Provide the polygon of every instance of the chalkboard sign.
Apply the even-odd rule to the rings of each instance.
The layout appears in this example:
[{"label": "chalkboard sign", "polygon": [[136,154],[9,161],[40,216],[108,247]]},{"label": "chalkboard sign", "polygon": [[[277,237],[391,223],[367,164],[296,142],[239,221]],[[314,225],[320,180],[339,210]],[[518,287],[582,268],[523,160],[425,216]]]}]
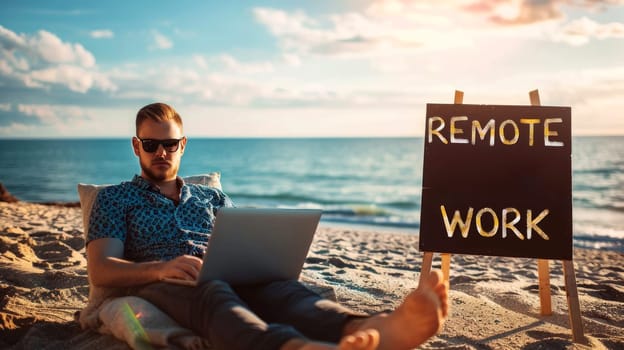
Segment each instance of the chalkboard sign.
[{"label": "chalkboard sign", "polygon": [[571,109],[567,107],[443,104],[428,104],[426,113],[421,219],[419,245],[420,251],[568,260],[572,259],[571,135]]}]

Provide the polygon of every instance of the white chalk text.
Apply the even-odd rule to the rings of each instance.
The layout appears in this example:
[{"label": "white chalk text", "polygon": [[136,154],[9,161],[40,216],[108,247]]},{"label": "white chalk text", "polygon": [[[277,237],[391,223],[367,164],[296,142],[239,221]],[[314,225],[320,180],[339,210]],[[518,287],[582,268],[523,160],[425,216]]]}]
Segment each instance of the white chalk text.
[{"label": "white chalk text", "polygon": [[[450,220],[445,206],[441,204],[440,209],[448,238],[453,238],[455,231],[458,230],[463,238],[467,238],[469,234],[471,225],[474,217],[474,225],[478,234],[483,237],[488,238],[494,237],[500,230],[502,238],[506,238],[510,232],[516,237],[521,240],[531,240],[534,232],[540,237],[545,240],[550,240],[549,236],[537,225],[549,214],[549,209],[543,209],[535,218],[532,209],[526,209],[526,222],[524,233],[515,226],[520,222],[522,215],[519,209],[510,207],[501,210],[500,217],[495,210],[487,207],[479,209],[475,214],[475,208],[469,207],[464,215],[460,210],[455,210]],[[485,228],[482,222],[485,217],[490,217],[491,227]]]},{"label": "white chalk text", "polygon": [[472,120],[467,116],[455,116],[448,118],[448,122],[442,117],[438,116],[428,117],[427,124],[427,133],[428,143],[433,143],[436,139],[444,144],[468,144],[475,145],[479,142],[488,142],[489,146],[495,146],[497,138],[504,145],[514,145],[523,139],[528,141],[528,146],[535,146],[536,142],[535,138],[536,128],[543,128],[543,145],[546,147],[564,147],[564,142],[554,140],[559,134],[556,127],[563,122],[562,118],[547,118],[543,119],[533,118],[523,118],[519,119],[519,123],[511,119],[507,119],[500,122],[497,127],[495,119],[489,119],[483,126],[479,120]]}]

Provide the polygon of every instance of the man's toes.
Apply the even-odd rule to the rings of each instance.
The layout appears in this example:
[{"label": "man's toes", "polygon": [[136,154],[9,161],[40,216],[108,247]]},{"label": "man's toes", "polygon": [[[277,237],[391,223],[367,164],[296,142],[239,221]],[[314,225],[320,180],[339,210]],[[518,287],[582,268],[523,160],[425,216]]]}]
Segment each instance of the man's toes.
[{"label": "man's toes", "polygon": [[379,331],[372,329],[368,329],[363,331],[359,331],[351,335],[345,336],[342,340],[339,345],[339,350],[375,350],[379,343]]},{"label": "man's toes", "polygon": [[362,332],[366,333],[365,334],[366,346],[362,349],[369,350],[373,350],[377,348],[379,344],[380,340],[380,335],[378,331],[374,329],[369,329]]},{"label": "man's toes", "polygon": [[380,336],[378,331],[374,329],[369,329],[357,332],[353,335],[357,338],[355,343],[356,347],[353,349],[362,350],[373,350],[377,348],[379,341]]},{"label": "man's toes", "polygon": [[341,350],[353,350],[354,343],[356,339],[356,337],[352,335],[347,335],[342,338],[339,344],[338,349]]},{"label": "man's toes", "polygon": [[441,271],[439,270],[432,270],[426,281],[430,287],[434,288],[440,284],[443,283],[443,276]]}]

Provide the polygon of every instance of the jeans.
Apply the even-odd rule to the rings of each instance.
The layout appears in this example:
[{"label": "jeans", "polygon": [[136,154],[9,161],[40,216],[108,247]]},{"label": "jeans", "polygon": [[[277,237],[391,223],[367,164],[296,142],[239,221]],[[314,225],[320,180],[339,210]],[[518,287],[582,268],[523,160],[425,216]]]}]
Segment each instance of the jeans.
[{"label": "jeans", "polygon": [[210,281],[196,287],[191,287],[161,282],[150,284],[136,290],[134,294],[147,300],[158,307],[184,327],[192,330],[209,341],[217,349],[239,350],[250,349],[278,349],[290,339],[297,338],[337,343],[341,337],[344,326],[351,318],[363,317],[332,301],[324,299],[295,280],[290,280],[258,285],[233,287],[223,281]]}]

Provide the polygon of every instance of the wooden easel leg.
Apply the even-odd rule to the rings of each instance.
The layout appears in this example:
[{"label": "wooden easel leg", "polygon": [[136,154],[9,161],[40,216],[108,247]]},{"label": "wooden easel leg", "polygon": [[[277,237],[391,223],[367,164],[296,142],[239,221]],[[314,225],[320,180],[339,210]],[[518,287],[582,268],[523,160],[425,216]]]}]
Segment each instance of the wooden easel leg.
[{"label": "wooden easel leg", "polygon": [[456,90],[454,96],[454,104],[463,104],[464,91]]},{"label": "wooden easel leg", "polygon": [[450,274],[450,268],[451,254],[447,253],[443,253],[442,255],[441,253],[441,264],[444,281],[449,282]]},{"label": "wooden easel leg", "polygon": [[[552,314],[551,297],[550,287],[549,264],[548,260],[538,259],[538,268],[539,290],[541,311],[541,315],[546,316]],[[538,90],[534,90],[529,92],[530,101],[532,106],[540,106],[541,104]]]},{"label": "wooden easel leg", "polygon": [[578,295],[574,266],[572,260],[563,260],[563,268],[569,315],[572,332],[573,341],[577,343],[586,343],[587,341],[585,338],[583,328]]},{"label": "wooden easel leg", "polygon": [[529,92],[530,99],[531,105],[536,106],[540,106],[541,104],[539,93],[540,92],[536,89]]},{"label": "wooden easel leg", "polygon": [[[419,284],[422,283],[424,277],[430,274],[432,265],[433,253],[431,252],[424,252],[423,259],[419,281]],[[451,255],[448,253],[441,253],[442,265],[442,270],[444,281],[449,282],[450,274],[450,259]],[[454,97],[454,104],[462,104],[463,100],[464,92],[459,90],[455,90]]]},{"label": "wooden easel leg", "polygon": [[538,259],[538,269],[539,289],[541,316],[547,316],[552,314],[551,297],[550,283],[549,268],[549,261],[544,259]]},{"label": "wooden easel leg", "polygon": [[424,276],[428,276],[431,271],[432,265],[433,253],[431,252],[424,252],[419,281],[419,286],[423,281]]}]

